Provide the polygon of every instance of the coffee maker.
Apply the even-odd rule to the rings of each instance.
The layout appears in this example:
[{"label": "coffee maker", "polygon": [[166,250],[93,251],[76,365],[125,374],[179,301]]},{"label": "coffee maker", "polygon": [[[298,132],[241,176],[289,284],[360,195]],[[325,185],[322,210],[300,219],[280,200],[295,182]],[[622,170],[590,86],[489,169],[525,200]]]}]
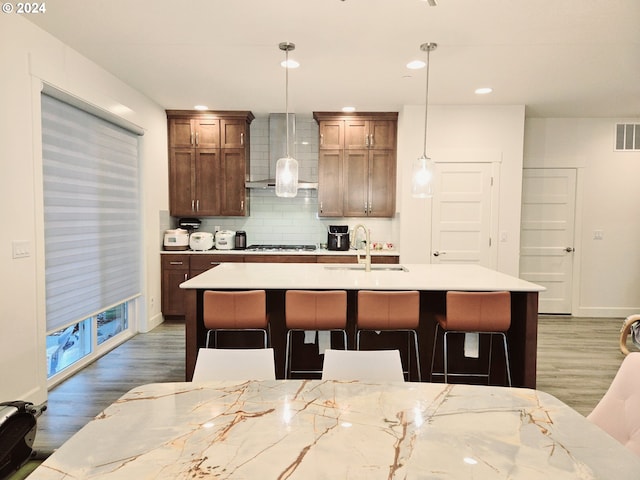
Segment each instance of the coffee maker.
[{"label": "coffee maker", "polygon": [[349,250],[350,246],[349,233],[349,229],[348,225],[330,225],[328,229],[327,249],[334,251],[345,251]]}]

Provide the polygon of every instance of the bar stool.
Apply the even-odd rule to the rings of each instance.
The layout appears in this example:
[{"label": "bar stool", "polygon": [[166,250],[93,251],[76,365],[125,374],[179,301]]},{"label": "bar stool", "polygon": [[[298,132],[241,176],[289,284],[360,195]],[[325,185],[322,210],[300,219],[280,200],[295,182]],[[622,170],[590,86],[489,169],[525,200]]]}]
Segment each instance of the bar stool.
[{"label": "bar stool", "polygon": [[[360,351],[360,335],[362,331],[403,331],[413,336],[414,348],[418,380],[421,381],[421,374],[417,330],[419,324],[420,306],[419,291],[358,291],[357,319],[356,324],[356,349]],[[409,378],[410,362],[404,372]]]},{"label": "bar stool", "polygon": [[[435,331],[431,367],[431,378],[435,375],[443,375],[446,384],[449,376],[486,377],[488,383],[491,370],[491,359],[493,339],[493,335],[502,335],[508,384],[511,387],[511,378],[507,340],[505,333],[510,328],[511,318],[511,301],[510,292],[505,291],[493,292],[459,292],[449,291],[446,295],[446,315],[440,314],[436,315],[437,322]],[[449,373],[448,368],[448,341],[447,337],[449,333],[467,333],[488,334],[490,337],[488,358],[489,362],[487,373]],[[438,330],[444,330],[444,372],[440,373],[433,372]]]},{"label": "bar stool", "polygon": [[252,331],[263,332],[265,349],[268,345],[268,317],[266,313],[266,295],[264,290],[252,290],[250,291],[205,291],[203,297],[203,315],[204,325],[207,330],[206,347],[209,348],[211,335],[213,331],[213,346],[217,349],[217,333],[221,331]]},{"label": "bar stool", "polygon": [[336,291],[287,290],[285,296],[285,323],[287,329],[285,367],[285,377],[290,378],[291,373],[321,373],[323,370],[293,370],[291,366],[292,362],[292,333],[296,331],[337,331],[342,332],[345,350],[347,346],[347,338],[346,329],[347,317],[346,313],[347,307],[346,291],[342,290]]}]

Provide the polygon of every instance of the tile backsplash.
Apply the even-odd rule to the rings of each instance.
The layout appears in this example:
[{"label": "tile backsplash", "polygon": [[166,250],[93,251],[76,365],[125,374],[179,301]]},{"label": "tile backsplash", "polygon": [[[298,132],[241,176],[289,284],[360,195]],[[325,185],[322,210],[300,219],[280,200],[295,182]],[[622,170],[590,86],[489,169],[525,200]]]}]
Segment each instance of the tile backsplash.
[{"label": "tile backsplash", "polygon": [[[372,241],[391,242],[397,243],[397,223],[394,219],[354,218],[332,218],[318,217],[318,198],[316,190],[300,190],[295,198],[284,198],[276,197],[274,190],[250,189],[248,193],[249,199],[249,217],[217,217],[201,218],[202,223],[200,231],[214,232],[216,227],[233,231],[242,230],[247,231],[247,244],[319,244],[327,241],[327,230],[329,225],[348,225],[352,228],[359,223],[365,224],[371,231]],[[299,163],[299,180],[318,182],[318,126],[311,115],[295,114],[296,132],[291,154]],[[269,172],[269,116],[256,116],[250,127],[251,155],[250,180],[260,180],[275,176],[275,171]],[[174,218],[170,220],[170,228],[176,228],[178,219]],[[168,222],[161,221],[163,232]],[[161,219],[166,217],[161,211]]]}]

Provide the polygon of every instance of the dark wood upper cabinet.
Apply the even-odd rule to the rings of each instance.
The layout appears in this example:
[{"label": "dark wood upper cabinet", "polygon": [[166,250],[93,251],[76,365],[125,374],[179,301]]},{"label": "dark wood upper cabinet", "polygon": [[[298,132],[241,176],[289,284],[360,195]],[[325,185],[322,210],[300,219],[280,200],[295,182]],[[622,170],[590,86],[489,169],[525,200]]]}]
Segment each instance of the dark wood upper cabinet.
[{"label": "dark wood upper cabinet", "polygon": [[250,165],[249,152],[249,126],[254,117],[252,113],[247,111],[202,111],[168,110],[169,180],[170,213],[174,216],[243,216],[248,214],[248,209],[245,182],[248,178]]},{"label": "dark wood upper cabinet", "polygon": [[319,162],[318,166],[319,180],[318,192],[320,216],[335,217],[367,216],[378,217],[392,217],[395,213],[396,178],[397,122],[397,113],[392,112],[376,113],[358,113],[344,114],[333,112],[314,112],[314,119],[319,123]]}]

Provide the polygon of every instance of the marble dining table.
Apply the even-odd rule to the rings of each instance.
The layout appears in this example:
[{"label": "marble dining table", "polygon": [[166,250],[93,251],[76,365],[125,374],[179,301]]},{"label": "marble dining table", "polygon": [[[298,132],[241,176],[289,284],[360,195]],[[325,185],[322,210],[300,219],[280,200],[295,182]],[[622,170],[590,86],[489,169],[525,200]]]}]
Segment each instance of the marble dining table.
[{"label": "marble dining table", "polygon": [[35,470],[30,479],[195,479],[206,478],[239,479],[427,479],[640,479],[640,459],[573,409],[552,396],[535,389],[423,383],[391,383],[383,384],[314,380],[277,380],[148,384],[132,389],[81,429]]}]

